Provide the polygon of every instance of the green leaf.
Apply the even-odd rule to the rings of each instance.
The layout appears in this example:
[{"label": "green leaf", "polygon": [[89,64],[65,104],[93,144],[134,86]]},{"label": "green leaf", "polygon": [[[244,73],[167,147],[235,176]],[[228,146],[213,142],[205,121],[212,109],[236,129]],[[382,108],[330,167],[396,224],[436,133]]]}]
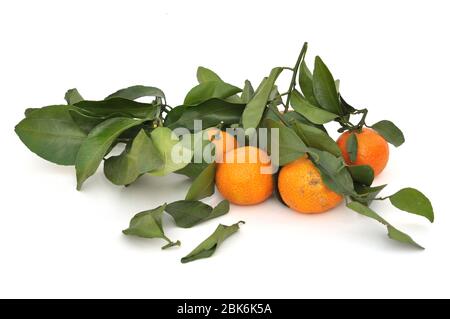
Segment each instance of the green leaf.
[{"label": "green leaf", "polygon": [[200,66],[199,66],[196,73],[198,82],[201,83],[212,81],[221,81],[223,82],[221,78],[213,71],[207,68]]},{"label": "green leaf", "polygon": [[208,165],[197,177],[193,182],[190,187],[186,196],[185,200],[198,200],[210,196],[214,193],[214,189],[215,185],[214,183],[216,167],[216,163],[214,162]]},{"label": "green leaf", "polygon": [[[291,125],[297,121],[301,123],[316,127],[325,133],[327,133],[327,132],[324,126],[322,125],[315,124],[310,121],[300,114],[294,111],[289,111],[283,114],[282,114],[285,121]],[[269,112],[272,109],[268,109]]]},{"label": "green leaf", "polygon": [[226,83],[222,81],[211,81],[205,82],[199,84],[190,90],[186,96],[184,101],[184,105],[197,105],[210,99],[215,98],[224,99],[242,91],[241,89],[230,84]]},{"label": "green leaf", "polygon": [[355,133],[350,133],[350,135],[346,142],[346,150],[349,155],[350,160],[351,162],[355,162],[357,158],[358,146],[358,142],[357,137]]},{"label": "green leaf", "polygon": [[371,166],[365,165],[358,165],[354,166],[348,166],[348,169],[352,177],[353,181],[364,185],[369,186],[371,185],[374,179],[374,172]]},{"label": "green leaf", "polygon": [[324,124],[336,119],[338,115],[327,111],[313,105],[303,98],[300,93],[296,90],[294,90],[291,95],[290,103],[294,110],[306,118],[310,121],[315,124]]},{"label": "green leaf", "polygon": [[121,98],[130,100],[134,100],[143,97],[151,96],[154,97],[165,98],[164,92],[158,88],[149,86],[136,85],[119,90],[112,94],[106,97],[105,100],[108,100],[114,98]]},{"label": "green leaf", "polygon": [[32,113],[37,110],[40,110],[40,108],[27,108],[24,112],[25,117],[29,117],[31,114]]},{"label": "green leaf", "polygon": [[386,120],[382,120],[371,126],[374,130],[378,132],[387,142],[397,147],[401,145],[406,141],[402,132],[395,124],[390,121]]},{"label": "green leaf", "polygon": [[92,129],[107,119],[114,117],[120,117],[120,114],[116,114],[101,116],[94,116],[75,107],[74,107],[68,111],[73,120],[78,126],[81,129],[88,134]]},{"label": "green leaf", "polygon": [[313,86],[313,77],[310,71],[305,62],[303,60],[300,66],[299,79],[299,84],[303,94],[307,100],[308,101],[313,105],[318,105],[318,103],[314,95]]},{"label": "green leaf", "polygon": [[249,80],[245,80],[245,82],[242,94],[241,95],[241,102],[245,104],[246,104],[253,98],[254,94],[255,94],[254,89],[250,81]]},{"label": "green leaf", "polygon": [[386,226],[388,231],[388,237],[394,240],[412,245],[418,248],[423,249],[423,247],[418,244],[408,235],[404,233],[397,229],[389,223],[374,211],[370,208],[358,202],[354,201],[347,204],[347,207],[362,215],[376,220]]},{"label": "green leaf", "polygon": [[353,180],[349,172],[346,168],[346,165],[341,157],[337,157],[332,154],[328,152],[315,149],[311,149],[318,157],[311,156],[311,160],[315,163],[321,174],[322,179],[327,186],[332,190],[337,193],[348,196],[356,195],[353,184]]},{"label": "green leaf", "polygon": [[430,222],[434,222],[434,213],[432,205],[429,199],[422,193],[416,189],[412,188],[404,188],[389,197],[390,202],[396,207],[401,210],[427,218]]},{"label": "green leaf", "polygon": [[87,100],[76,103],[75,106],[90,114],[94,116],[107,116],[118,113],[122,116],[127,116],[137,118],[141,118],[152,119],[156,118],[159,114],[160,110],[160,106],[154,104],[142,103],[122,98],[116,97],[101,101],[89,101]]},{"label": "green leaf", "polygon": [[194,200],[180,200],[167,205],[165,209],[175,220],[175,224],[179,227],[185,228],[189,228],[194,226],[200,223],[211,219],[216,218],[225,214],[229,212],[229,203],[226,199],[221,202],[214,208],[200,201]]},{"label": "green leaf", "polygon": [[[161,176],[166,175],[173,172],[181,169],[187,165],[190,161],[192,156],[192,151],[184,146],[180,141],[173,131],[168,128],[164,127],[158,127],[151,132],[151,138],[156,148],[159,152],[163,161],[164,165],[159,169],[149,172],[149,174],[156,176]],[[177,154],[181,158],[177,159],[173,158],[172,154]]]},{"label": "green leaf", "polygon": [[76,88],[72,88],[74,89],[70,89],[65,93],[65,97],[64,97],[67,103],[67,104],[72,105],[79,102],[84,100],[83,98]]},{"label": "green leaf", "polygon": [[317,128],[300,122],[294,122],[293,127],[298,136],[304,141],[307,146],[321,150],[326,151],[338,157],[341,153],[339,148],[336,143],[328,134]]},{"label": "green leaf", "polygon": [[356,182],[355,184],[354,182],[354,187],[357,194],[357,196],[352,196],[352,200],[354,200],[362,203],[366,205],[366,206],[370,205],[374,198],[376,198],[379,193],[383,190],[386,185],[386,184],[378,186],[373,187],[369,187],[365,185],[360,184]]},{"label": "green leaf", "polygon": [[244,129],[255,128],[259,125],[271,92],[276,80],[282,71],[283,68],[277,67],[272,69],[268,78],[265,78],[258,89],[253,97],[248,103],[242,115],[242,123]]},{"label": "green leaf", "polygon": [[69,110],[73,107],[68,105],[58,105],[54,106],[48,106],[27,113],[27,117],[17,124],[15,128],[15,132],[26,146],[33,152],[39,156],[51,162],[62,165],[74,165],[76,157],[81,145],[86,138],[87,134],[77,126],[69,114]]},{"label": "green leaf", "polygon": [[89,134],[81,146],[77,155],[75,166],[76,166],[77,184],[77,189],[79,190],[86,179],[93,175],[113,143],[120,134],[131,127],[141,124],[145,120],[141,120],[117,117],[106,120],[94,128]]},{"label": "green leaf", "polygon": [[314,95],[317,101],[321,107],[330,112],[337,114],[342,114],[342,112],[338,95],[333,77],[331,73],[319,56],[316,56],[315,61],[315,66],[313,74],[313,87]]},{"label": "green leaf", "polygon": [[157,150],[149,136],[141,129],[130,145],[118,156],[112,156],[105,160],[104,165],[104,172],[106,177],[113,183],[117,185],[128,185],[135,181],[140,176],[145,173],[162,168],[164,164],[159,151]]},{"label": "green leaf", "polygon": [[173,111],[179,113],[173,116],[176,120],[171,119],[168,124],[166,118],[165,126],[174,129],[179,127],[183,127],[193,131],[194,129],[194,120],[201,120],[202,122],[203,129],[215,126],[222,122],[225,125],[230,125],[239,122],[245,105],[243,104],[236,104],[218,99],[211,99],[196,106],[179,106],[175,108],[168,114],[168,118],[170,118]]},{"label": "green leaf", "polygon": [[[308,150],[308,148],[299,136],[290,128],[282,125],[278,122],[271,119],[264,119],[264,125],[269,128],[278,128],[278,142],[275,138],[271,143],[275,143],[271,153],[272,161],[274,165],[283,166],[305,155]],[[276,156],[274,155],[278,155],[278,163],[276,161]],[[279,152],[276,154],[273,152]]]},{"label": "green leaf", "polygon": [[184,175],[192,179],[195,179],[209,164],[205,162],[199,163],[193,163],[191,162],[183,168],[174,172],[174,173]]},{"label": "green leaf", "polygon": [[211,235],[194,249],[191,253],[181,259],[181,262],[184,263],[190,262],[198,259],[205,258],[212,256],[223,241],[230,236],[235,233],[239,230],[239,224],[245,222],[241,221],[237,223],[229,226],[220,224],[216,229],[212,235]]},{"label": "green leaf", "polygon": [[141,212],[137,214],[131,219],[129,227],[122,232],[126,235],[131,235],[146,238],[160,238],[165,240],[169,243],[161,248],[163,249],[174,246],[179,246],[181,243],[178,241],[174,242],[167,238],[164,232],[163,228],[162,219],[162,215],[166,207],[166,203],[154,209]]}]

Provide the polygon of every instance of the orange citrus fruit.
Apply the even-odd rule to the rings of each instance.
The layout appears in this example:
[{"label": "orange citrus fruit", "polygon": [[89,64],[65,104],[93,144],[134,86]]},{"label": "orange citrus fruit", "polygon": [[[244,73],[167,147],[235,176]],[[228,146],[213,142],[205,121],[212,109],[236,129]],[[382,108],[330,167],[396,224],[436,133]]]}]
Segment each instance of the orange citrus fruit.
[{"label": "orange citrus fruit", "polygon": [[222,162],[225,154],[229,151],[237,147],[237,142],[235,137],[228,133],[221,130],[217,128],[211,128],[206,131],[207,135],[209,141],[214,144],[215,150],[215,158],[216,162]]},{"label": "orange citrus fruit", "polygon": [[364,127],[360,133],[355,132],[357,139],[357,153],[356,160],[352,162],[346,148],[347,141],[351,133],[349,131],[345,132],[338,138],[337,143],[343,155],[345,162],[349,165],[370,165],[374,171],[374,175],[376,176],[381,173],[386,166],[389,158],[389,147],[385,139],[374,130]]},{"label": "orange citrus fruit", "polygon": [[336,206],[341,202],[343,197],[329,189],[322,180],[320,173],[313,163],[305,156],[304,156],[284,166],[281,170],[278,177],[278,189],[281,197],[288,206],[298,212],[303,213],[319,213],[324,212]]},{"label": "orange citrus fruit", "polygon": [[240,205],[252,205],[260,203],[270,197],[273,191],[273,185],[272,170],[270,158],[263,150],[250,146],[245,146],[234,149],[227,153],[222,164],[218,162],[215,179],[217,187],[222,196],[232,203]]}]

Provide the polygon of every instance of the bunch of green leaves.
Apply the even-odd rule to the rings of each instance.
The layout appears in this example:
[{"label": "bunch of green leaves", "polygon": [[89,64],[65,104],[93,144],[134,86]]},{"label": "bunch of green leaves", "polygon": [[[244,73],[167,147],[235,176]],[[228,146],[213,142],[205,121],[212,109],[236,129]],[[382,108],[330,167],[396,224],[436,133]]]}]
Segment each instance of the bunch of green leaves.
[{"label": "bunch of green leaves", "polygon": [[[140,176],[146,173],[157,175],[164,175],[183,168],[186,164],[173,162],[170,156],[172,150],[177,144],[177,139],[171,129],[163,126],[162,112],[166,110],[165,95],[159,88],[138,85],[126,88],[118,91],[99,101],[85,100],[76,89],[68,90],[65,96],[67,105],[56,105],[26,110],[24,119],[17,124],[15,131],[26,146],[33,152],[45,159],[57,164],[75,166],[77,179],[77,188],[80,189],[85,180],[95,173],[100,164],[104,160],[104,173],[111,182],[118,185],[127,185],[133,182]],[[118,156],[114,156],[104,159],[118,143],[126,144],[123,152]],[[151,103],[143,103],[134,100],[148,96],[155,98]]]}]

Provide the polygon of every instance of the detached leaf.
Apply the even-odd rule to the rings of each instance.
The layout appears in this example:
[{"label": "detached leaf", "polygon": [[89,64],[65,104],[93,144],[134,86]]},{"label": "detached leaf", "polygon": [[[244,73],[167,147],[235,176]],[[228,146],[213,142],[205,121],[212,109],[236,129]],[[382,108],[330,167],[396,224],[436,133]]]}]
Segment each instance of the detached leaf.
[{"label": "detached leaf", "polygon": [[207,197],[211,196],[214,192],[215,185],[214,183],[216,167],[216,163],[214,162],[208,165],[197,177],[193,182],[190,187],[186,196],[185,200],[198,200]]},{"label": "detached leaf", "polygon": [[164,165],[164,163],[158,150],[157,150],[149,136],[141,129],[137,136],[135,137],[130,146],[125,149],[121,155],[109,157],[104,163],[104,172],[106,177],[113,183],[117,185],[128,185],[134,182],[141,175],[148,172],[159,169]]},{"label": "detached leaf", "polygon": [[119,90],[112,94],[106,97],[105,100],[108,100],[114,98],[121,98],[130,100],[134,100],[143,97],[152,96],[154,97],[165,98],[164,92],[158,88],[149,86],[136,85]]},{"label": "detached leaf", "polygon": [[378,132],[387,142],[397,147],[404,143],[406,141],[402,132],[395,124],[390,121],[386,120],[382,120],[371,126],[374,130]]},{"label": "detached leaf", "polygon": [[334,80],[332,74],[319,56],[316,56],[315,61],[315,66],[313,74],[313,87],[314,95],[317,101],[321,107],[330,112],[337,114],[341,114],[343,113],[340,106],[340,103]]},{"label": "detached leaf", "polygon": [[213,71],[207,68],[200,66],[199,66],[196,73],[198,82],[201,83],[212,81],[222,81],[222,79]]},{"label": "detached leaf", "polygon": [[229,203],[226,199],[221,202],[214,208],[200,201],[192,200],[181,200],[168,204],[165,210],[175,219],[175,224],[179,227],[185,228],[189,228],[194,226],[200,223],[223,215],[229,212]]},{"label": "detached leaf", "polygon": [[55,106],[49,106],[34,110],[27,113],[27,117],[17,124],[15,128],[16,133],[24,144],[33,152],[39,156],[51,162],[62,165],[74,165],[77,154],[81,146],[87,135],[73,120],[69,113],[72,106],[66,105],[57,105]]},{"label": "detached leaf", "polygon": [[293,124],[295,131],[305,143],[307,146],[321,150],[326,151],[336,156],[340,156],[341,154],[340,150],[336,143],[328,134],[317,128],[306,124],[301,123],[297,121]]},{"label": "detached leaf", "polygon": [[371,185],[374,179],[374,172],[371,166],[365,165],[356,165],[354,166],[348,166],[348,170],[349,170],[352,177],[353,181],[364,185],[369,186]]},{"label": "detached leaf", "polygon": [[355,133],[350,133],[350,135],[346,142],[346,150],[349,155],[350,160],[352,163],[356,161],[357,157],[358,147],[358,142],[357,137]]},{"label": "detached leaf", "polygon": [[241,95],[241,102],[245,104],[246,104],[253,98],[254,94],[255,94],[254,89],[250,81],[249,80],[245,80],[245,83],[242,94]]},{"label": "detached leaf", "polygon": [[215,252],[218,246],[227,238],[239,230],[239,224],[244,223],[243,221],[238,222],[238,223],[228,226],[220,224],[216,229],[212,235],[211,235],[199,245],[189,254],[181,259],[181,262],[184,263],[190,262],[198,259],[205,258],[212,256]]},{"label": "detached leaf", "polygon": [[84,100],[83,98],[76,88],[72,88],[74,89],[70,89],[65,93],[65,97],[64,97],[67,103],[67,104],[72,105],[79,102]]},{"label": "detached leaf", "polygon": [[291,93],[291,98],[290,103],[294,110],[305,117],[310,121],[315,124],[324,124],[336,119],[338,115],[327,111],[313,105],[303,98],[298,91],[294,90],[292,94]]},{"label": "detached leaf", "polygon": [[396,193],[390,196],[389,197],[390,202],[396,207],[401,210],[427,218],[430,222],[434,222],[434,214],[432,205],[429,199],[422,193],[416,189],[412,188],[405,188],[400,190]]},{"label": "detached leaf", "polygon": [[131,219],[129,227],[122,232],[126,235],[131,235],[146,238],[160,238],[165,240],[169,243],[161,248],[163,249],[168,248],[174,246],[180,246],[181,243],[178,241],[174,242],[167,238],[164,232],[162,222],[162,215],[166,207],[166,203],[154,209],[141,212],[137,214]]},{"label": "detached leaf", "polygon": [[358,202],[354,201],[347,204],[347,207],[360,214],[365,216],[376,220],[386,226],[388,231],[388,237],[394,240],[412,245],[423,250],[424,248],[418,244],[408,235],[404,233],[397,229],[389,223],[374,211],[370,208]]},{"label": "detached leaf", "polygon": [[[278,129],[278,139],[273,139],[275,140],[271,142],[278,142],[278,145],[273,145],[271,152],[271,158],[274,165],[283,166],[305,155],[308,150],[308,148],[299,136],[290,128],[282,125],[278,122],[271,119],[265,119],[264,122],[265,126],[271,129],[272,128]],[[276,161],[278,155],[278,164]],[[274,153],[278,151],[278,154]]]},{"label": "detached leaf", "polygon": [[[157,176],[163,176],[183,168],[190,163],[192,155],[192,151],[184,146],[180,141],[173,131],[168,128],[164,127],[158,127],[151,132],[151,138],[153,143],[160,154],[163,162],[163,166],[159,169],[149,172],[149,174]],[[175,153],[180,158],[172,158]]]},{"label": "detached leaf", "polygon": [[89,134],[81,146],[77,155],[76,160],[77,189],[79,190],[86,179],[94,174],[110,147],[119,135],[126,130],[132,127],[140,124],[144,122],[144,120],[140,120],[128,118],[119,117],[106,120],[94,128]]},{"label": "detached leaf", "polygon": [[248,103],[243,112],[242,117],[242,123],[244,129],[255,128],[259,125],[271,92],[276,80],[282,71],[282,68],[278,67],[272,69],[268,78],[265,78],[258,89],[253,97]]},{"label": "detached leaf", "polygon": [[242,91],[241,89],[230,84],[226,83],[222,81],[210,81],[206,82],[202,82],[190,90],[186,96],[184,101],[184,105],[197,105],[210,99],[215,98],[224,99]]}]

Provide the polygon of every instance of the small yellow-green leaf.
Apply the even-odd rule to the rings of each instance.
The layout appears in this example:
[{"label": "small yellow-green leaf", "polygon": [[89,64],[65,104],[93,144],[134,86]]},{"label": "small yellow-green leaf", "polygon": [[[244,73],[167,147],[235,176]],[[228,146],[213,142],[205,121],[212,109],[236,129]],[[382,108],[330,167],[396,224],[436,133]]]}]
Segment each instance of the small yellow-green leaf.
[{"label": "small yellow-green leaf", "polygon": [[74,89],[70,89],[65,93],[65,97],[64,97],[67,103],[67,104],[72,105],[79,102],[84,100],[83,98],[76,88],[72,88]]}]

